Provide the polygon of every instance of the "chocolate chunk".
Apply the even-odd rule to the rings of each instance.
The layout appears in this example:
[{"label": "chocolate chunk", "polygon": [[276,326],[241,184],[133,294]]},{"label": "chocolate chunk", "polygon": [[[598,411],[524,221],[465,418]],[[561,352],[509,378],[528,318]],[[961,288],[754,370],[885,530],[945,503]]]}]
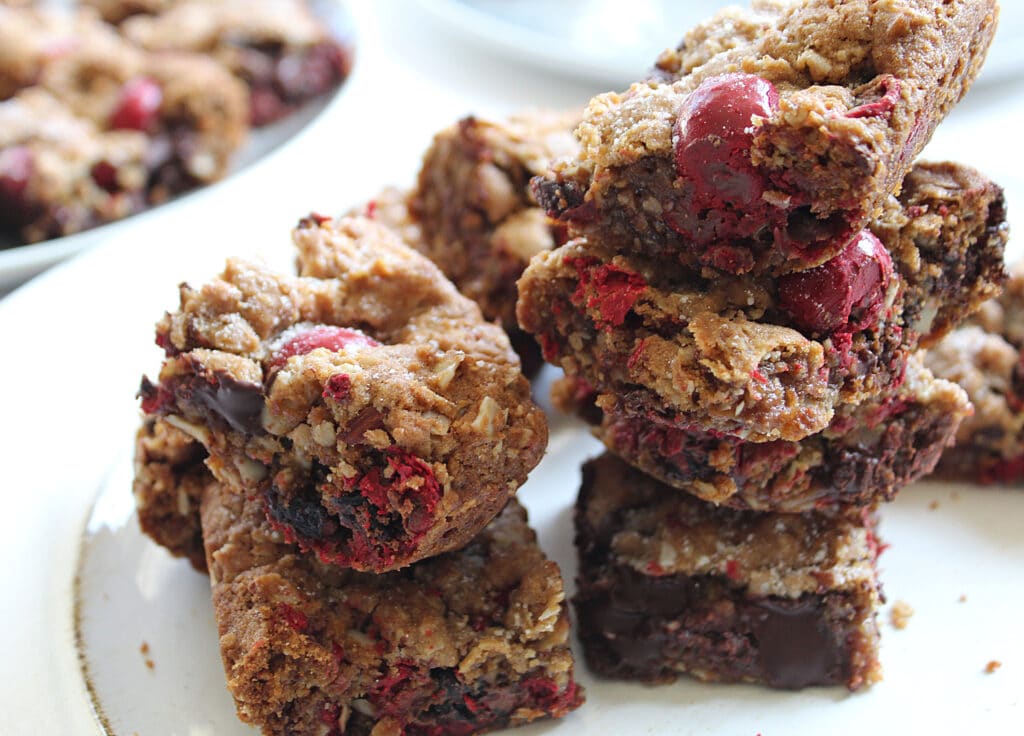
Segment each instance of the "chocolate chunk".
[{"label": "chocolate chunk", "polygon": [[753,630],[759,645],[759,658],[764,679],[775,688],[796,689],[820,683],[842,681],[840,674],[840,651],[823,617],[822,602],[819,596],[810,596],[797,600],[766,599],[755,604],[763,613],[754,623]]},{"label": "chocolate chunk", "polygon": [[317,498],[295,497],[286,504],[279,489],[272,485],[265,495],[269,515],[275,521],[293,528],[299,535],[311,540],[322,540],[337,530],[338,526],[319,503]]},{"label": "chocolate chunk", "polygon": [[257,384],[238,381],[227,375],[215,373],[207,383],[197,382],[193,387],[193,401],[224,419],[232,429],[249,434],[257,434],[263,431],[261,419],[264,401],[261,387]]}]

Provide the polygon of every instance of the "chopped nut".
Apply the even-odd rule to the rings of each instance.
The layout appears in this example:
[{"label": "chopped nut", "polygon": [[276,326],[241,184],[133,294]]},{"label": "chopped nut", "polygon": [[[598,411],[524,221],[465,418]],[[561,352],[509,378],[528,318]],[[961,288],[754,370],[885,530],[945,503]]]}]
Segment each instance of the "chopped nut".
[{"label": "chopped nut", "polygon": [[165,417],[166,422],[203,444],[208,446],[210,439],[209,433],[204,427],[192,423],[176,415],[170,414]]},{"label": "chopped nut", "polygon": [[434,366],[433,382],[438,389],[443,390],[447,388],[453,379],[458,368],[466,357],[461,353],[453,353],[446,356]]},{"label": "chopped nut", "polygon": [[176,503],[178,513],[183,517],[188,516],[191,506],[189,497],[184,487],[180,486],[177,488]]},{"label": "chopped nut", "polygon": [[829,74],[833,67],[831,61],[823,55],[812,49],[808,48],[801,53],[796,62],[797,68],[802,68],[806,69],[814,81],[820,81],[828,78]]},{"label": "chopped nut", "polygon": [[263,480],[267,475],[268,471],[266,466],[246,458],[239,460],[237,464],[239,475],[245,480],[251,482],[257,482]]},{"label": "chopped nut", "polygon": [[320,422],[313,427],[312,432],[312,436],[315,442],[320,445],[326,447],[330,447],[334,445],[336,441],[336,434],[334,425],[328,422]]},{"label": "chopped nut", "polygon": [[906,602],[898,600],[894,602],[890,611],[890,616],[891,622],[894,628],[901,630],[905,628],[908,622],[909,618],[913,615],[914,611],[912,607]]},{"label": "chopped nut", "polygon": [[471,424],[473,429],[484,434],[489,438],[493,438],[497,434],[499,429],[505,425],[507,418],[507,412],[501,409],[497,402],[489,396],[485,396],[480,404],[477,415]]}]

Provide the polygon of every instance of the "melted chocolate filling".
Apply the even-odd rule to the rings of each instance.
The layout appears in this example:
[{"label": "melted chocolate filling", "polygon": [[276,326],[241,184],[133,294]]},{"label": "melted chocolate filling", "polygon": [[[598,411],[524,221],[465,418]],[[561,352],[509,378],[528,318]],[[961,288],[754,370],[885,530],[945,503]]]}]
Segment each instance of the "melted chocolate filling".
[{"label": "melted chocolate filling", "polygon": [[234,430],[248,434],[258,434],[263,431],[261,419],[264,401],[261,387],[257,384],[241,382],[225,374],[213,374],[208,381],[196,381],[191,384],[191,403],[221,418]]},{"label": "melted chocolate filling", "polygon": [[623,565],[589,572],[584,561],[580,593],[574,601],[588,661],[600,674],[654,681],[673,680],[678,672],[694,671],[722,681],[756,680],[777,688],[796,689],[812,685],[845,684],[851,677],[852,653],[846,643],[857,624],[854,609],[844,593],[806,594],[795,601],[778,597],[752,598],[713,576],[645,576]]}]

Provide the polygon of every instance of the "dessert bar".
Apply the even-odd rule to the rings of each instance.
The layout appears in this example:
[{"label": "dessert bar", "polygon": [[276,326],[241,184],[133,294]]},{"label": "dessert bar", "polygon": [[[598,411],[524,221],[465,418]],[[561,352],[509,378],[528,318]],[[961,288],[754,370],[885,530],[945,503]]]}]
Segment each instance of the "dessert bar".
[{"label": "dessert bar", "polygon": [[201,52],[217,59],[249,87],[251,103],[250,120],[254,126],[264,125],[286,116],[302,105],[333,90],[348,76],[352,63],[352,51],[341,39],[336,39],[304,0],[262,0],[254,3],[247,0],[179,0],[157,14],[137,14],[125,20],[121,27],[126,38],[151,51]]},{"label": "dessert bar", "polygon": [[202,525],[227,684],[242,720],[260,727],[267,736],[294,734],[470,734],[523,724],[539,718],[563,716],[583,703],[582,691],[573,679],[573,660],[568,643],[569,623],[558,566],[543,556],[522,508],[514,501],[461,549],[382,575],[355,572],[322,563],[282,540],[259,502],[213,482],[202,499]]},{"label": "dessert bar", "polygon": [[109,27],[87,13],[69,14],[41,10],[0,8],[0,113],[5,122],[0,137],[0,228],[30,242],[70,234],[130,215],[181,192],[224,176],[231,156],[245,140],[248,101],[246,89],[216,62],[196,55],[180,54],[151,55],[122,40]]},{"label": "dessert bar", "polygon": [[761,11],[753,26],[768,18],[759,31],[742,28],[726,43],[733,22],[725,15],[720,31],[706,27],[690,41],[700,66],[680,62],[679,76],[634,84],[627,92],[598,95],[589,104],[578,132],[580,155],[561,160],[535,184],[538,202],[577,233],[612,248],[728,273],[801,271],[834,258],[877,216],[887,197],[898,192],[911,164],[951,107],[965,94],[981,66],[996,26],[996,0],[894,0],[890,2],[806,0]]},{"label": "dessert bar", "polygon": [[535,111],[496,122],[470,116],[436,135],[424,158],[416,187],[410,198],[410,211],[422,229],[422,251],[436,263],[464,294],[478,303],[486,319],[498,319],[511,334],[518,331],[515,314],[516,281],[534,255],[561,243],[562,228],[549,223],[530,192],[529,179],[544,172],[552,160],[577,150],[572,133],[580,115]]},{"label": "dessert bar", "polygon": [[694,426],[751,441],[798,440],[821,431],[861,403],[901,383],[908,355],[923,341],[931,343],[997,290],[1003,279],[1002,256],[1007,237],[1002,190],[971,169],[953,164],[918,164],[907,179],[900,199],[889,198],[882,214],[839,255],[819,267],[774,278],[758,274],[705,276],[670,261],[611,251],[582,237],[536,257],[519,282],[518,317],[523,328],[537,336],[546,359],[591,387],[604,411],[685,431]]},{"label": "dessert bar", "polygon": [[933,377],[916,354],[910,359],[902,385],[839,416],[825,430],[798,441],[749,442],[694,426],[682,428],[655,419],[621,411],[615,406],[601,413],[582,389],[571,395],[561,388],[561,405],[590,415],[596,436],[615,454],[659,481],[710,503],[741,509],[787,512],[802,512],[846,506],[867,506],[892,499],[903,486],[931,472],[943,451],[952,444],[957,428],[972,409],[963,390],[955,384]]},{"label": "dessert bar", "polygon": [[216,482],[204,463],[207,453],[201,443],[161,418],[147,417],[137,433],[135,446],[133,492],[137,514],[142,531],[175,556],[187,558],[198,571],[206,571],[206,562],[201,530],[200,507],[203,495],[209,485]]},{"label": "dessert bar", "polygon": [[500,321],[521,359],[525,375],[533,376],[543,363],[536,341],[519,328],[515,314],[517,294],[516,283],[532,256],[564,242],[564,228],[548,219],[534,199],[529,186],[530,178],[543,172],[553,158],[576,149],[572,132],[579,115],[538,110],[514,115],[501,121],[469,116],[437,134],[424,157],[416,187],[409,193],[392,188],[383,191],[359,211],[395,229],[406,242],[430,258],[463,294],[476,301],[486,319]]},{"label": "dessert bar", "polygon": [[556,564],[545,558],[526,522],[526,512],[514,501],[461,550],[417,563],[406,570],[376,575],[327,566],[284,541],[257,500],[224,489],[202,463],[205,452],[199,443],[162,420],[149,418],[139,431],[136,456],[135,499],[143,531],[176,555],[187,556],[200,572],[208,569],[202,541],[205,533],[225,668],[240,717],[268,733],[369,733],[375,725],[408,733],[477,733],[546,717],[559,717],[582,704],[582,690],[574,683],[562,581]]},{"label": "dessert bar", "polygon": [[144,410],[199,439],[210,454],[207,463],[218,480],[262,499],[274,524],[304,549],[315,551],[323,561],[377,573],[463,546],[498,513],[543,455],[547,440],[547,420],[530,399],[530,388],[502,329],[484,320],[475,304],[459,294],[432,263],[400,242],[394,233],[367,218],[309,218],[294,230],[300,276],[278,274],[261,265],[233,258],[221,277],[198,289],[182,285],[179,309],[158,323],[157,340],[167,354],[157,383],[144,379],[140,393]]},{"label": "dessert bar", "polygon": [[76,232],[138,212],[147,205],[146,185],[152,171],[148,159],[148,142],[144,134],[129,130],[101,131],[87,120],[74,116],[52,95],[41,89],[27,89],[0,103],[0,231],[16,232],[20,238],[32,242]]},{"label": "dessert bar", "polygon": [[875,569],[880,546],[874,532],[874,512],[868,509],[838,513],[772,514],[716,508],[659,484],[607,453],[585,465],[575,519],[580,565],[574,602],[581,641],[589,667],[602,676],[657,683],[672,682],[682,673],[707,681],[754,682],[785,689],[841,684],[854,691],[880,679],[876,611],[882,597]]}]

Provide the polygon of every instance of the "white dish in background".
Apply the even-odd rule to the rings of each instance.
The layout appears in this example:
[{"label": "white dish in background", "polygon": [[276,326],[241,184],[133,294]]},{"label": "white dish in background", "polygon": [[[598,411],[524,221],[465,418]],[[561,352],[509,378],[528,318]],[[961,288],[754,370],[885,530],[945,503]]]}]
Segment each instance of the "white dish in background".
[{"label": "white dish in background", "polygon": [[[71,235],[33,244],[10,246],[0,250],[0,294],[31,278],[51,266],[136,225],[162,208],[175,205],[222,183],[216,183],[189,191],[168,202],[123,219]],[[244,146],[235,155],[227,175],[227,179],[268,155],[296,135],[322,112],[332,98],[315,101],[285,119],[259,129],[252,130]]]},{"label": "white dish in background", "polygon": [[[111,237],[163,207],[172,205],[221,183],[220,181],[182,194],[170,201],[123,219],[78,233],[33,244],[18,245],[16,240],[0,237],[0,296],[51,266]],[[293,114],[270,125],[250,130],[246,143],[233,156],[225,181],[271,153],[299,133],[325,109],[332,99],[343,93],[346,87],[345,82],[331,94],[307,104]],[[354,49],[356,41],[351,21],[343,5],[335,0],[313,0],[312,4],[318,16],[326,22],[336,36]]]},{"label": "white dish in background", "polygon": [[[746,6],[745,0],[558,0],[420,0],[421,4],[446,26],[516,62],[540,68],[547,73],[583,78],[608,88],[621,89],[642,78],[662,50],[675,46],[687,29],[710,18],[719,9],[732,5]],[[986,83],[1019,79],[1024,67],[1024,45],[1019,42],[1024,35],[1024,3],[1017,0],[1001,2],[1000,26],[981,77]]]}]

